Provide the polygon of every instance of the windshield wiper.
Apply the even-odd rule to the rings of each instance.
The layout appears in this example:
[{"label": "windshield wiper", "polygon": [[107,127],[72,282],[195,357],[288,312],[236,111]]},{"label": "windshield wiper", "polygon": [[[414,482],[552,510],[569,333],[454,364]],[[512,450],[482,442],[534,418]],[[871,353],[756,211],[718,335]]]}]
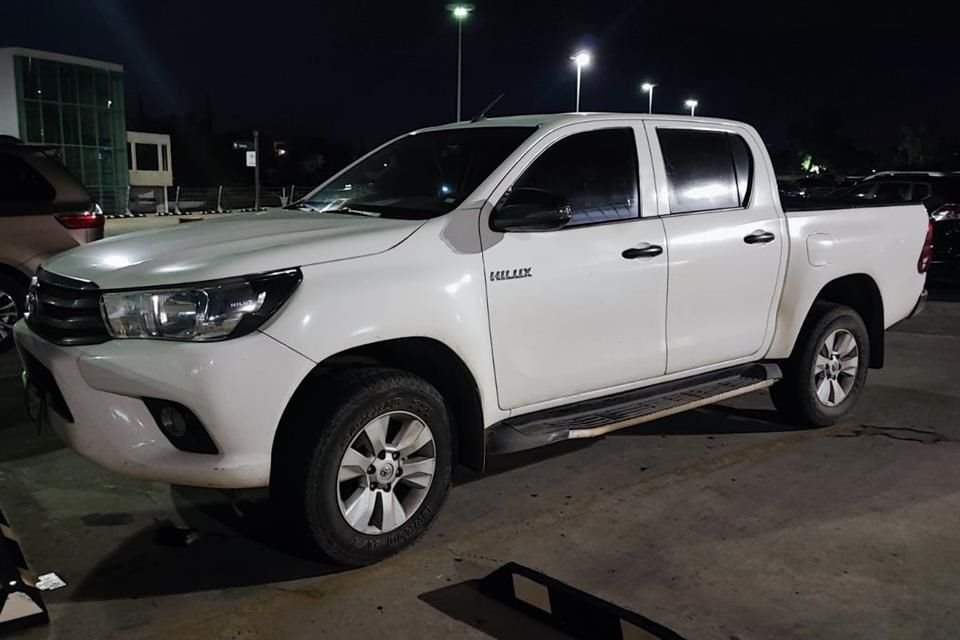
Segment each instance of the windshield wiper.
[{"label": "windshield wiper", "polygon": [[368,217],[381,217],[381,214],[378,212],[347,207],[318,210],[314,209],[321,213],[328,213],[345,214],[358,215]]},{"label": "windshield wiper", "polygon": [[380,213],[372,211],[364,210],[346,206],[333,208],[322,209],[304,202],[293,205],[296,208],[315,213],[323,213],[346,214],[356,215],[368,217],[381,217]]}]

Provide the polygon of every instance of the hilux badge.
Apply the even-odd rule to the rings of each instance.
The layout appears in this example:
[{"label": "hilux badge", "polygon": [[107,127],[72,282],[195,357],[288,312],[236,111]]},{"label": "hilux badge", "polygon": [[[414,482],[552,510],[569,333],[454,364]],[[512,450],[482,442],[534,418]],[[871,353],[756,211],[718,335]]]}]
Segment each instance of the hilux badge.
[{"label": "hilux badge", "polygon": [[493,281],[508,280],[532,277],[532,268],[517,268],[519,269],[490,271],[490,280]]}]

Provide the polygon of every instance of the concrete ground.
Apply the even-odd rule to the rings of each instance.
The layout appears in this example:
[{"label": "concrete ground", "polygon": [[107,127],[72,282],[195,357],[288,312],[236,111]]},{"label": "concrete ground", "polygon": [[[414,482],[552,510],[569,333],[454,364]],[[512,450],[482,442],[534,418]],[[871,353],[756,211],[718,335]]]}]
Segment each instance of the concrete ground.
[{"label": "concrete ground", "polygon": [[[798,431],[779,423],[765,394],[678,416],[577,446],[560,446],[497,461],[487,477],[461,479],[430,533],[414,548],[375,567],[343,572],[310,559],[294,549],[265,501],[251,494],[232,502],[219,493],[131,481],[103,470],[66,450],[48,432],[38,437],[24,419],[14,357],[0,356],[0,503],[19,533],[35,571],[56,571],[70,586],[47,594],[52,625],[20,633],[21,638],[160,638],[195,639],[327,638],[556,637],[532,621],[479,594],[475,580],[513,560],[652,619],[686,638],[752,639],[781,638],[954,638],[960,625],[960,343],[960,295],[941,295],[924,315],[889,332],[887,368],[871,372],[864,398],[852,418],[832,428]],[[187,545],[182,528],[195,530]]]}]

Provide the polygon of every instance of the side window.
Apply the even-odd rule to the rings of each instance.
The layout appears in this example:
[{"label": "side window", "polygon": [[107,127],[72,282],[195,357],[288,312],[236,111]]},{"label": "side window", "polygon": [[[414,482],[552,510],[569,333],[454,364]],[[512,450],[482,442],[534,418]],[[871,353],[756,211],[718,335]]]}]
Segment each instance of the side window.
[{"label": "side window", "polygon": [[54,200],[55,191],[45,178],[23,160],[13,155],[4,154],[0,153],[0,205],[6,204],[33,203],[48,203]]},{"label": "side window", "polygon": [[738,135],[728,133],[727,137],[732,153],[737,183],[739,207],[745,207],[749,201],[750,193],[753,180],[753,157],[745,140]]},{"label": "side window", "polygon": [[638,193],[638,172],[635,135],[631,128],[601,130],[575,134],[558,141],[533,162],[514,185],[513,189],[526,188],[546,191],[563,198],[570,203],[573,212],[569,226],[639,218]]},{"label": "side window", "polygon": [[904,182],[883,182],[877,186],[875,199],[882,203],[908,202],[910,198],[910,183]]},{"label": "side window", "polygon": [[931,188],[930,184],[924,183],[912,183],[912,190],[910,200],[912,202],[920,202],[931,196]]},{"label": "side window", "polygon": [[138,171],[158,171],[160,166],[159,161],[157,145],[153,144],[139,143],[135,143],[136,163]]},{"label": "side window", "polygon": [[657,133],[668,179],[671,213],[689,213],[746,206],[750,196],[754,167],[752,155],[745,141],[738,135],[722,132],[681,129],[658,129]]}]

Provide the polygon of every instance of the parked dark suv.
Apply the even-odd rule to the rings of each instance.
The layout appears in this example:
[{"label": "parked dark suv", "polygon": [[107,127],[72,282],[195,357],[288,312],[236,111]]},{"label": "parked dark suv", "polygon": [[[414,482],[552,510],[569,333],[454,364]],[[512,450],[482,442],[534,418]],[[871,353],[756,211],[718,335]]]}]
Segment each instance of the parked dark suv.
[{"label": "parked dark suv", "polygon": [[10,138],[0,138],[0,352],[13,347],[12,326],[23,313],[27,288],[30,279],[40,263],[54,254],[103,237],[104,218],[99,208],[83,185],[66,170],[49,148],[21,144]]},{"label": "parked dark suv", "polygon": [[919,202],[924,204],[934,223],[934,255],[930,270],[930,278],[955,281],[960,280],[960,175],[936,172],[883,172],[866,178],[854,186],[837,193],[834,197],[859,201],[874,201],[878,203],[909,202]]}]

